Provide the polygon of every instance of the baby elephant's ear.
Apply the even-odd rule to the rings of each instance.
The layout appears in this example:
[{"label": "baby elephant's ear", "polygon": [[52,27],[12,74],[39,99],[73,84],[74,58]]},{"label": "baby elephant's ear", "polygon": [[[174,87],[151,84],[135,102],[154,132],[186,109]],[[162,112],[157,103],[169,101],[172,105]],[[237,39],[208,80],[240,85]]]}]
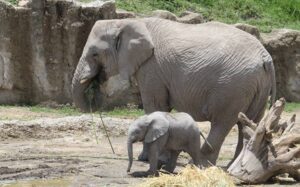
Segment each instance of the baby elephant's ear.
[{"label": "baby elephant's ear", "polygon": [[165,119],[153,119],[150,123],[148,128],[147,133],[146,133],[144,142],[146,143],[150,143],[154,141],[168,132],[169,128],[169,121]]}]

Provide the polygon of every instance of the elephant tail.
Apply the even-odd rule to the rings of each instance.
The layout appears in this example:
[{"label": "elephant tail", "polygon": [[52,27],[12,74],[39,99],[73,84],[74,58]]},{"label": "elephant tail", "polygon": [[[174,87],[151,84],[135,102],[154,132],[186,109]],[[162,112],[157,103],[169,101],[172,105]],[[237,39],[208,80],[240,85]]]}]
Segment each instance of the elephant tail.
[{"label": "elephant tail", "polygon": [[212,146],[209,142],[205,137],[201,131],[199,131],[200,135],[201,137],[202,135],[202,137],[208,146],[211,152],[215,151],[214,150]]},{"label": "elephant tail", "polygon": [[275,73],[275,69],[272,61],[271,69],[272,73],[271,71],[271,80],[272,84],[271,93],[271,106],[275,103],[276,95],[276,82]]},{"label": "elephant tail", "polygon": [[270,106],[271,108],[274,103],[275,103],[276,95],[276,85],[275,70],[273,62],[270,56],[267,56],[270,58],[266,58],[268,59],[264,62],[264,67],[265,71],[269,73],[270,74],[271,82],[271,93]]}]

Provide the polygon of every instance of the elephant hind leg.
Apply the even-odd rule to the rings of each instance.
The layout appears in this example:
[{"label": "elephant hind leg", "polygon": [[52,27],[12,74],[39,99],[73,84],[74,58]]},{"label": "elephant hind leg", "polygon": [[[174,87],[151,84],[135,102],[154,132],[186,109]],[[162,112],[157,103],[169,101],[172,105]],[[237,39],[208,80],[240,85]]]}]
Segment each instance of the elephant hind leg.
[{"label": "elephant hind leg", "polygon": [[238,141],[235,152],[233,159],[228,163],[227,167],[229,167],[234,161],[238,156],[242,150],[243,146],[243,137],[244,139],[243,134],[243,128],[242,123],[241,125],[238,121],[237,126],[238,124]]},{"label": "elephant hind leg", "polygon": [[171,151],[171,155],[169,160],[164,169],[169,172],[172,173],[173,173],[174,170],[176,166],[178,155],[179,157],[180,151]]},{"label": "elephant hind leg", "polygon": [[[267,96],[263,97],[261,95],[262,99],[256,98],[255,97],[253,101],[250,105],[248,109],[245,114],[252,120],[257,123],[261,120],[264,115],[265,110],[267,105]],[[233,158],[227,166],[228,168],[238,156],[240,153],[243,147],[243,126],[239,122],[237,123],[238,127],[238,141],[235,153]],[[260,102],[263,101],[265,102]]]},{"label": "elephant hind leg", "polygon": [[215,122],[211,124],[211,128],[209,134],[207,138],[207,140],[210,144],[212,146],[213,150],[211,150],[211,148],[205,141],[201,149],[201,153],[203,156],[203,158],[201,158],[202,165],[205,166],[210,166],[211,164],[215,165],[220,151],[222,145],[226,137],[230,131],[235,122],[233,121],[225,123],[226,122]]}]

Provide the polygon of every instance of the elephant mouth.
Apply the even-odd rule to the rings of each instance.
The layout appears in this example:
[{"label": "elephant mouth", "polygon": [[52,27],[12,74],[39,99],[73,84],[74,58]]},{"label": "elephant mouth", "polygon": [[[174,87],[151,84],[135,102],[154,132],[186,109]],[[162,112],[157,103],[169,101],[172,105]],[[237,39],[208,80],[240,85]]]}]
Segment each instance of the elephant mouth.
[{"label": "elephant mouth", "polygon": [[101,86],[106,80],[107,79],[105,71],[103,71],[103,68],[100,68],[100,69],[96,75],[92,78],[85,78],[80,80],[80,84],[88,84],[88,86],[85,90],[84,93],[87,100],[89,103],[91,109],[92,107],[92,111],[94,111],[98,109],[102,106],[103,102],[103,97],[104,93],[102,92],[100,88]]},{"label": "elephant mouth", "polygon": [[107,80],[106,79],[106,74],[103,67],[100,68],[96,70],[94,75],[90,75],[79,78],[79,76],[75,74],[75,75],[72,82],[72,90],[73,100],[76,106],[81,109],[81,111],[85,112],[89,112],[98,110],[102,106],[103,102],[103,93],[101,92],[100,85]]}]

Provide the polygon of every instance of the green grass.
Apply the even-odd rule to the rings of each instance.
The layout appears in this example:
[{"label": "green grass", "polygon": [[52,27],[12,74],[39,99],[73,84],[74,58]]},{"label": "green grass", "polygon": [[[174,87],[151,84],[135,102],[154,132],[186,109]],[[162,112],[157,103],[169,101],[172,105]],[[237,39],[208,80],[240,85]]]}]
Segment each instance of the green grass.
[{"label": "green grass", "polygon": [[17,5],[19,1],[20,0],[3,0],[6,1],[14,5]]},{"label": "green grass", "polygon": [[300,109],[300,103],[290,102],[291,103],[286,103],[285,110],[287,112],[291,113],[297,111],[299,111]]},{"label": "green grass", "polygon": [[[300,0],[116,0],[117,8],[144,14],[148,14],[152,11],[158,9],[162,9],[170,11],[178,15],[185,10],[201,13],[207,20],[215,20],[231,24],[239,22],[246,23],[256,26],[263,32],[269,32],[274,28],[287,28],[300,30]],[[15,5],[18,4],[18,0],[5,0]],[[86,3],[94,0],[78,0]]]},{"label": "green grass", "polygon": [[37,105],[35,106],[29,106],[29,110],[32,112],[41,113],[47,113],[60,114],[66,116],[78,115],[82,113],[77,109],[73,107],[67,106],[63,106],[58,108],[54,108],[46,107]]},{"label": "green grass", "polygon": [[123,107],[117,107],[112,110],[108,111],[104,111],[103,114],[103,115],[107,116],[120,117],[124,117],[135,118],[141,116],[145,114],[143,110],[141,109],[130,109]]},{"label": "green grass", "polygon": [[[62,106],[57,108],[53,108],[42,106],[37,105],[35,106],[14,106],[0,105],[0,120],[11,120],[15,119],[26,120],[31,120],[42,117],[47,117],[49,116],[54,117],[73,116],[85,114],[73,107],[69,106]],[[125,107],[117,107],[112,110],[104,111],[102,111],[102,115],[105,117],[109,117],[130,118],[136,118],[145,114],[143,110],[141,109],[135,108],[129,107],[131,108]],[[290,113],[298,111],[300,111],[300,103],[286,103],[285,110],[286,112]],[[3,115],[1,111],[7,110],[11,109],[13,109],[10,113],[12,114],[8,117]],[[94,117],[99,117],[99,111],[93,113]],[[25,113],[25,117],[24,115],[19,116],[18,114],[14,115],[14,112],[21,113]],[[33,112],[28,114],[26,111],[28,111]],[[176,110],[171,111],[176,113]]]},{"label": "green grass", "polygon": [[227,23],[235,23],[239,22],[246,23],[257,26],[262,32],[270,32],[274,28],[287,28],[300,30],[300,0],[116,0],[117,7],[122,9],[139,13],[148,14],[152,11],[158,9],[164,9],[172,12],[178,15],[182,12],[186,10],[197,12],[201,13],[207,20],[215,20]]},{"label": "green grass", "polygon": [[[62,106],[55,108],[37,105],[31,106],[30,105],[20,106],[0,105],[0,120],[10,120],[17,119],[26,120],[31,120],[42,117],[49,117],[47,116],[56,117],[72,116],[81,115],[85,113],[80,112],[79,109],[75,108],[71,106]],[[144,111],[142,109],[121,107],[117,107],[112,110],[110,110],[102,111],[102,115],[105,117],[109,117],[130,118],[136,118],[140,116],[144,115]],[[96,117],[99,117],[99,111],[96,111],[92,114]],[[9,117],[4,115],[7,113],[1,113],[1,111],[5,111],[6,109],[9,114]],[[29,111],[30,113],[27,112]]]}]

